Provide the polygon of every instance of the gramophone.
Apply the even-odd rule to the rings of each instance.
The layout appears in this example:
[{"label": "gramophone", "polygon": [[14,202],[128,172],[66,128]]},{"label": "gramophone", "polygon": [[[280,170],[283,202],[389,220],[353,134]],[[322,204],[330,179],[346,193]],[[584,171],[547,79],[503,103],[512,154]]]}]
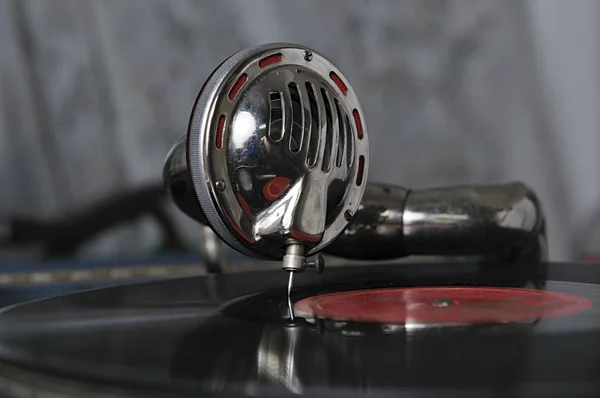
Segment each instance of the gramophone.
[{"label": "gramophone", "polygon": [[194,104],[187,133],[170,150],[164,166],[164,184],[179,209],[211,230],[223,242],[238,252],[257,259],[278,261],[283,269],[292,274],[311,267],[322,273],[324,266],[323,253],[354,260],[380,260],[401,258],[410,255],[476,256],[485,261],[539,261],[546,258],[545,218],[537,195],[526,185],[519,182],[429,188],[416,190],[369,181],[369,138],[366,119],[356,94],[347,78],[331,61],[313,49],[297,44],[273,43],[243,50],[226,59],[207,79]]}]

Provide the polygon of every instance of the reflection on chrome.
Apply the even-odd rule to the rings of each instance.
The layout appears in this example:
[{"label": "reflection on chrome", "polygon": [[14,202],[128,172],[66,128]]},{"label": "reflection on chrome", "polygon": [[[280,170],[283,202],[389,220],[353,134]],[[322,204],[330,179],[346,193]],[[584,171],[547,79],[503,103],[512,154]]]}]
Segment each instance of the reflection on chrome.
[{"label": "reflection on chrome", "polygon": [[231,144],[235,150],[236,149],[244,148],[249,140],[254,136],[256,129],[256,122],[254,116],[249,112],[244,111],[240,112],[235,116],[232,128],[237,133],[231,136]]},{"label": "reflection on chrome", "polygon": [[299,200],[302,193],[301,180],[288,189],[287,193],[274,204],[264,210],[256,216],[256,220],[253,226],[253,235],[258,242],[264,237],[268,237],[279,234],[282,230],[288,232],[292,230],[295,213],[296,205]]}]

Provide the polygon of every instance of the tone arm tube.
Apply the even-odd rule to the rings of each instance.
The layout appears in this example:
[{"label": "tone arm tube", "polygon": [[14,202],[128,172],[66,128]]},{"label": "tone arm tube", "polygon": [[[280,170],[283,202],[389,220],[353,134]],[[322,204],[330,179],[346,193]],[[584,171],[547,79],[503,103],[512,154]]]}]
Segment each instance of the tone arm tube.
[{"label": "tone arm tube", "polygon": [[[546,231],[545,220],[542,207],[535,193],[525,184],[518,182],[495,184],[468,185],[411,190],[393,185],[369,182],[359,209],[342,235],[325,249],[325,253],[349,259],[362,260],[389,260],[414,255],[449,256],[482,256],[490,260],[513,261],[539,261],[547,259]],[[185,152],[185,136],[173,148],[167,158],[163,175],[165,186],[176,205],[186,214],[206,226],[206,221],[193,190]]]},{"label": "tone arm tube", "polygon": [[344,233],[326,250],[330,254],[346,258],[368,260],[381,260],[399,258],[410,255],[455,256],[482,256],[490,260],[513,261],[541,261],[547,258],[545,217],[539,200],[530,188],[519,182],[501,184],[467,185],[416,190],[410,190],[395,186],[377,183],[369,183],[361,207]]}]

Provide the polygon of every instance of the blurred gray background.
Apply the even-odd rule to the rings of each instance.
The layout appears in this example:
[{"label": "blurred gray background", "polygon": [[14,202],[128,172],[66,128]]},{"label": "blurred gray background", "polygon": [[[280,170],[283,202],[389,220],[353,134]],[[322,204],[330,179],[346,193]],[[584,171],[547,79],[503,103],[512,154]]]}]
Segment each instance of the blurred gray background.
[{"label": "blurred gray background", "polygon": [[[592,244],[595,218],[600,204],[600,115],[600,60],[597,45],[600,4],[593,0],[443,0],[0,0],[0,215],[24,214],[39,217],[67,215],[98,200],[144,184],[160,182],[163,160],[174,141],[184,134],[195,96],[210,72],[227,56],[245,47],[278,40],[308,45],[325,54],[345,73],[361,99],[372,144],[370,179],[412,187],[515,180],[521,180],[536,189],[547,211],[551,259],[577,259]],[[158,241],[160,232],[151,221],[142,220],[110,230],[93,240],[77,253],[78,258],[118,257],[144,254]],[[169,211],[184,238],[192,248],[199,235],[195,224],[170,207]]]}]

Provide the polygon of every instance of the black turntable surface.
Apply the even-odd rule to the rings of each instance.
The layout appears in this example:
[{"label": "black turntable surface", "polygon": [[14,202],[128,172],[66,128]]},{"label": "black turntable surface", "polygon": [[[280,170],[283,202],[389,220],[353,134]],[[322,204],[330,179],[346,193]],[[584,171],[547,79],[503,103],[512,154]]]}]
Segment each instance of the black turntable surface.
[{"label": "black turntable surface", "polygon": [[333,267],[319,275],[308,272],[298,275],[292,297],[295,318],[291,321],[286,289],[286,274],[279,270],[178,279],[99,289],[52,298],[6,308],[0,315],[0,360],[2,364],[0,391],[9,396],[283,396],[299,394],[318,397],[393,396],[461,396],[519,396],[559,397],[600,396],[600,264],[504,264],[482,265],[467,263],[401,264]]}]

